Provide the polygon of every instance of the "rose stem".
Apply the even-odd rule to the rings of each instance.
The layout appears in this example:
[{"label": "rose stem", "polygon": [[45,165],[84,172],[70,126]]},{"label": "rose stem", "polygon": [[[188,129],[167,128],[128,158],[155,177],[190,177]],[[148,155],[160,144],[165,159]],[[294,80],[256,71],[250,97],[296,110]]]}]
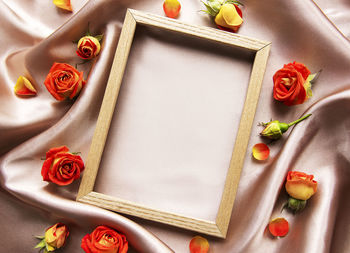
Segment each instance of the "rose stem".
[{"label": "rose stem", "polygon": [[295,121],[292,122],[288,124],[289,127],[302,121],[312,115],[313,114],[308,114],[304,116]]}]

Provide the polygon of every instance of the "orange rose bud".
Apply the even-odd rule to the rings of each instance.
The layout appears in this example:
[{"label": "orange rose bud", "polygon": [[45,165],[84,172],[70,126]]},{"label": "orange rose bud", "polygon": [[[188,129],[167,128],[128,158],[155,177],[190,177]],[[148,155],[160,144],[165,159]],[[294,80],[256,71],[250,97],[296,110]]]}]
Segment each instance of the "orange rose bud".
[{"label": "orange rose bud", "polygon": [[91,59],[95,57],[99,54],[101,47],[100,43],[98,39],[92,36],[84,36],[78,41],[77,50],[76,52],[79,57],[86,60]]},{"label": "orange rose bud", "polygon": [[66,10],[71,12],[72,10],[72,8],[70,0],[53,0],[53,2],[58,8]]},{"label": "orange rose bud", "polygon": [[45,233],[45,236],[37,237],[38,239],[42,239],[40,243],[35,246],[35,248],[40,248],[40,252],[43,248],[45,253],[46,252],[51,252],[64,246],[64,245],[69,234],[69,231],[66,225],[62,223],[56,223],[56,224],[48,228]]},{"label": "orange rose bud", "polygon": [[62,147],[52,148],[46,153],[46,159],[43,164],[41,172],[44,181],[51,182],[61,186],[68,185],[72,183],[75,180],[80,178],[80,173],[85,169],[83,161],[79,155],[71,154],[66,146],[60,146]]},{"label": "orange rose bud", "polygon": [[163,4],[163,9],[167,17],[172,18],[176,18],[179,14],[181,8],[181,4],[176,0],[165,0]]},{"label": "orange rose bud", "polygon": [[29,80],[23,76],[20,76],[17,80],[14,90],[15,94],[21,96],[32,96],[37,94],[37,92]]},{"label": "orange rose bud", "polygon": [[87,253],[98,253],[102,252],[115,253],[126,253],[128,250],[128,242],[126,239],[125,235],[119,233],[113,229],[106,226],[99,226],[90,234],[86,234],[83,238],[81,244],[81,248]]},{"label": "orange rose bud", "polygon": [[286,235],[289,231],[289,224],[287,220],[283,218],[275,218],[269,222],[268,228],[271,234],[276,237],[282,237]]},{"label": "orange rose bud", "polygon": [[314,179],[313,181],[314,176],[313,175],[309,175],[305,173],[296,171],[289,171],[287,176],[287,180],[285,186],[287,192],[291,197],[296,199],[299,200],[308,200],[311,196],[315,194],[317,190],[317,183]]},{"label": "orange rose bud", "polygon": [[209,250],[209,242],[204,238],[200,236],[196,236],[192,238],[189,245],[190,253],[207,253]]},{"label": "orange rose bud", "polygon": [[68,64],[64,63],[54,63],[49,72],[44,82],[47,89],[51,94],[54,98],[60,101],[67,99],[67,98],[72,99],[78,95],[86,83],[83,79],[83,72],[80,72],[72,66]]}]

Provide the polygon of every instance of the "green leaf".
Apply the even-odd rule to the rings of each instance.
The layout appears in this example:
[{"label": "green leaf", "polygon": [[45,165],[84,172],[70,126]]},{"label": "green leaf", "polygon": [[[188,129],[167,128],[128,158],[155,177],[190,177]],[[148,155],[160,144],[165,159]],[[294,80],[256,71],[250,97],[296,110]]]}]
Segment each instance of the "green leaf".
[{"label": "green leaf", "polygon": [[42,249],[42,248],[46,247],[46,244],[44,239],[40,241],[34,248],[38,248]]},{"label": "green leaf", "polygon": [[100,42],[103,38],[103,34],[99,35],[93,36]]}]

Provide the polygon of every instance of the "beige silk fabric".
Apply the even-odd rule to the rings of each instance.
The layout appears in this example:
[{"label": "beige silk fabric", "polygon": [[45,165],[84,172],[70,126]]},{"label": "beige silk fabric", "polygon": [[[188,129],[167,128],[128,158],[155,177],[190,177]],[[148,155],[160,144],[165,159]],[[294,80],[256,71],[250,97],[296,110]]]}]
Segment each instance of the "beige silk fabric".
[{"label": "beige silk fabric", "polygon": [[[266,1],[246,0],[243,7],[244,23],[238,33],[273,42],[268,62],[231,219],[226,240],[206,236],[211,246],[210,252],[270,252],[341,253],[350,251],[349,187],[350,183],[350,118],[350,39],[349,21],[350,4],[347,0],[325,1],[296,0],[290,1],[270,0]],[[80,151],[86,160],[126,9],[131,8],[163,15],[162,0],[98,0],[84,1],[72,0],[73,14],[59,10],[49,1],[1,0],[0,5],[1,38],[0,59],[0,100],[0,179],[2,188],[0,192],[0,252],[38,252],[33,248],[38,241],[34,236],[43,234],[46,228],[57,222],[65,222],[72,232],[62,252],[81,252],[80,243],[83,236],[101,224],[109,225],[126,234],[131,246],[130,252],[187,252],[190,239],[198,233],[118,214],[95,207],[75,202],[80,180],[66,187],[60,187],[42,181],[40,173],[45,152],[52,147],[66,145],[73,151]],[[104,34],[102,49],[96,61],[79,66],[88,83],[75,101],[57,102],[42,84],[53,62],[65,62],[73,65],[80,62],[75,53],[74,41],[86,32],[88,22],[91,31]],[[288,107],[274,100],[272,96],[272,75],[285,64],[294,61],[303,62],[313,73],[322,69],[322,73],[313,87],[314,96],[302,105]],[[310,200],[305,210],[295,215],[285,211],[280,213],[281,207],[288,197],[283,187],[288,170],[297,170],[314,175],[318,183],[318,191]],[[310,118],[287,132],[282,139],[270,145],[271,153],[267,162],[257,162],[252,158],[250,150],[254,144],[262,141],[258,134],[261,130],[257,123],[276,119],[287,123],[307,113],[313,113]],[[182,1],[182,10],[178,19],[184,22],[211,27],[216,27],[209,18],[199,11],[204,6],[197,0]],[[32,98],[19,98],[13,92],[13,87],[19,75],[30,76],[39,94]],[[266,228],[270,218],[284,216],[290,222],[290,232],[285,238],[276,239],[271,237]],[[196,76],[187,76],[193,83],[197,80]],[[158,51],[155,47],[152,55],[157,56]],[[179,180],[176,184],[180,186],[186,182]],[[188,68],[197,68],[189,62]],[[174,54],[173,58],[176,63],[178,55]],[[184,195],[184,202],[189,201]]]}]

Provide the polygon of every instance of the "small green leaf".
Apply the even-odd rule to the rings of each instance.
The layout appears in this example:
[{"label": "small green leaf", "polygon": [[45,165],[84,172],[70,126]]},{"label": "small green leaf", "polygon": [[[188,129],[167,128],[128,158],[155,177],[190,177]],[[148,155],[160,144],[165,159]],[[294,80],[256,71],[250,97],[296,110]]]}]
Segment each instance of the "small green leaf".
[{"label": "small green leaf", "polygon": [[100,42],[103,38],[103,34],[99,35],[93,36]]},{"label": "small green leaf", "polygon": [[42,249],[42,248],[46,247],[46,244],[44,239],[38,243],[34,248],[38,248]]}]

